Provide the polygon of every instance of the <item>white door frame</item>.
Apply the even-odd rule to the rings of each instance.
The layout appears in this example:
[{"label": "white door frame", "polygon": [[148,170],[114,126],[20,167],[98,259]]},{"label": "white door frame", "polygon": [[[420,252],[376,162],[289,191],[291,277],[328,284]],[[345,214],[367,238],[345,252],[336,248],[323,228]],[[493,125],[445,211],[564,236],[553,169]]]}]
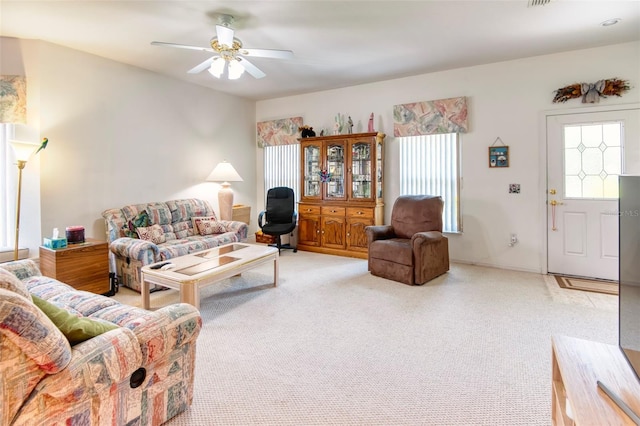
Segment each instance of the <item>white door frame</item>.
[{"label": "white door frame", "polygon": [[634,103],[630,104],[620,104],[603,106],[595,104],[579,108],[574,108],[558,110],[552,110],[542,111],[539,115],[539,130],[540,162],[539,185],[540,190],[539,197],[539,203],[541,211],[540,232],[541,237],[540,244],[540,263],[543,275],[548,273],[548,242],[547,238],[548,220],[547,201],[548,197],[547,178],[548,171],[547,162],[548,153],[547,150],[547,118],[553,116],[605,112],[620,110],[628,110],[640,108],[640,103]]}]

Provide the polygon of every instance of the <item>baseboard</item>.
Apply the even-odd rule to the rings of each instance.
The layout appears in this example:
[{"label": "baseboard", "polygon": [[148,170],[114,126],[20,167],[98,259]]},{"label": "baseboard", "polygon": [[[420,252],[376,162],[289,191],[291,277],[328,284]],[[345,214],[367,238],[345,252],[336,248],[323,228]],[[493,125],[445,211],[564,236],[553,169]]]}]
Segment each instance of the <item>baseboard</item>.
[{"label": "baseboard", "polygon": [[522,272],[527,272],[539,274],[545,274],[539,269],[529,268],[525,268],[507,265],[496,264],[485,262],[471,261],[467,260],[450,258],[450,263],[457,263],[478,266],[500,269],[507,270]]},{"label": "baseboard", "polygon": [[[14,249],[5,248],[7,249],[0,249],[0,263],[2,263],[14,260]],[[18,250],[18,259],[24,259],[28,258],[29,254],[29,248],[22,248]]]}]

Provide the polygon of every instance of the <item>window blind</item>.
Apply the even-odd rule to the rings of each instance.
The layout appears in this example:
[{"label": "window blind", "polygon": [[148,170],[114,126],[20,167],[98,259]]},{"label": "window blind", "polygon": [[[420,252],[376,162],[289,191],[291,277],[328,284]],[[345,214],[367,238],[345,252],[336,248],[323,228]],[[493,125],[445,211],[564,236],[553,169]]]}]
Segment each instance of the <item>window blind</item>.
[{"label": "window blind", "polygon": [[268,146],[264,147],[264,187],[265,194],[270,188],[282,186],[288,187],[293,189],[297,200],[299,199],[300,165],[300,143],[296,144]]},{"label": "window blind", "polygon": [[18,170],[12,161],[13,157],[9,141],[14,138],[14,124],[0,124],[0,204],[6,207],[0,209],[0,248],[8,248],[13,246],[13,242],[15,229],[15,210],[17,186],[17,176]]},{"label": "window blind", "polygon": [[438,195],[442,197],[444,202],[443,223],[443,232],[458,232],[462,231],[460,220],[459,197],[459,190],[460,186],[458,137],[457,133],[399,137],[400,155],[400,195]]}]

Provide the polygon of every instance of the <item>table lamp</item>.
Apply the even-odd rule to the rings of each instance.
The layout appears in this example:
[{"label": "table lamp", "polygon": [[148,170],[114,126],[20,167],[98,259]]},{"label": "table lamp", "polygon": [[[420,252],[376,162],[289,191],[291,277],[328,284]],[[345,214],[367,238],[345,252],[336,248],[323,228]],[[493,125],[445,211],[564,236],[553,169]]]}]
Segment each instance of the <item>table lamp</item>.
[{"label": "table lamp", "polygon": [[217,165],[207,178],[206,181],[221,182],[222,188],[218,191],[218,196],[220,216],[220,220],[232,220],[233,192],[230,187],[230,182],[243,181],[241,177],[233,167],[232,165],[225,160]]}]

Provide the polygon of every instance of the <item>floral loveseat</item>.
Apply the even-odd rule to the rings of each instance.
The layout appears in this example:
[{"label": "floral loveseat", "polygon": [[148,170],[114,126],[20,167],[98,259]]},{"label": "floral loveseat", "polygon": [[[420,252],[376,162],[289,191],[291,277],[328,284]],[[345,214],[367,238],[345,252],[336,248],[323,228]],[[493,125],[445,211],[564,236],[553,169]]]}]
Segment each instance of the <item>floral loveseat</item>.
[{"label": "floral loveseat", "polygon": [[[146,265],[230,243],[247,240],[248,225],[242,222],[217,220],[214,210],[206,200],[196,199],[179,199],[165,202],[154,202],[130,205],[119,208],[109,209],[101,213],[105,221],[108,242],[110,243],[110,263],[111,272],[115,272],[120,284],[140,292],[141,268]],[[150,291],[157,290],[156,286],[151,284]]]},{"label": "floral loveseat", "polygon": [[[75,289],[54,279],[42,276],[32,259],[0,264],[0,425],[158,425],[187,409],[192,402],[196,340],[202,325],[198,311],[189,304],[174,304],[153,312],[125,305],[107,297]],[[36,300],[44,301],[70,317],[88,322],[108,324],[112,329],[71,346],[69,340],[39,307],[35,305]]]}]

